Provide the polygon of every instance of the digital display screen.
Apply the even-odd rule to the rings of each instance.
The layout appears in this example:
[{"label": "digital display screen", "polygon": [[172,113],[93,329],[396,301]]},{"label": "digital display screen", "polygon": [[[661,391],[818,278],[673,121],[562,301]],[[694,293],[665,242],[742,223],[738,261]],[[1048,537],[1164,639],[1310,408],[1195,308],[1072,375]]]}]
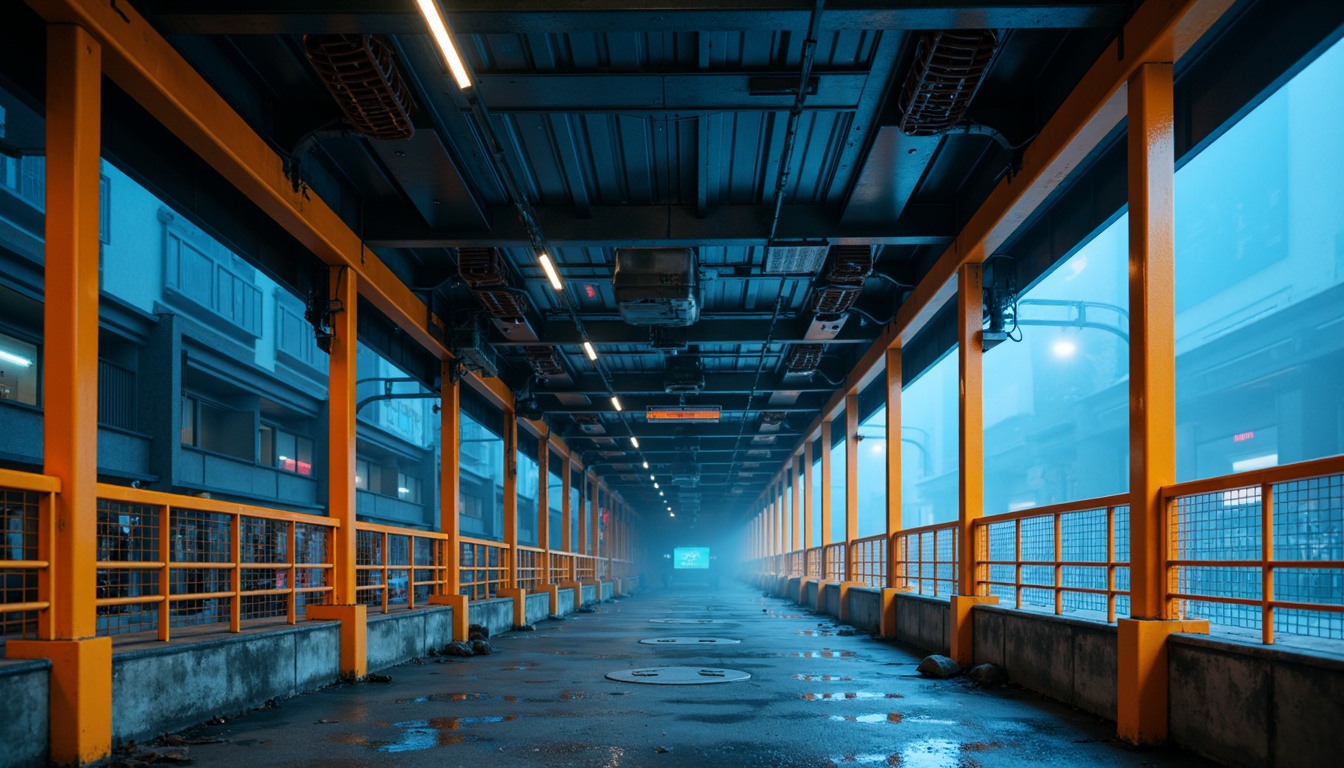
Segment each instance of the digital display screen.
[{"label": "digital display screen", "polygon": [[673,553],[674,569],[708,569],[710,565],[710,551],[708,547],[676,547]]}]

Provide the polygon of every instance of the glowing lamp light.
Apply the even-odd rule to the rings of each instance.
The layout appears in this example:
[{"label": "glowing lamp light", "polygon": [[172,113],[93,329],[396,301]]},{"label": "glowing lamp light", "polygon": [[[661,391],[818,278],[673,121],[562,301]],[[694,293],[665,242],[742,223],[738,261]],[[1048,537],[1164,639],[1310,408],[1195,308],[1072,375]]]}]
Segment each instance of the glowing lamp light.
[{"label": "glowing lamp light", "polygon": [[1077,351],[1077,345],[1072,341],[1068,339],[1059,339],[1052,346],[1052,352],[1056,357],[1065,358],[1071,358]]},{"label": "glowing lamp light", "polygon": [[616,396],[611,397],[611,402],[616,411],[621,411],[622,407],[619,400]]},{"label": "glowing lamp light", "polygon": [[33,361],[26,357],[11,353],[6,351],[0,350],[0,361],[6,362],[23,367],[29,367],[33,365]]},{"label": "glowing lamp light", "polygon": [[591,342],[585,341],[583,344],[583,348],[587,357],[592,361],[596,361],[597,357],[597,354]]},{"label": "glowing lamp light", "polygon": [[542,253],[539,258],[540,263],[545,274],[548,280],[555,291],[562,291],[563,285],[559,276],[551,260],[547,254]]},{"label": "glowing lamp light", "polygon": [[630,439],[631,443],[634,448],[639,448],[640,446],[638,439],[634,435]]},{"label": "glowing lamp light", "polygon": [[417,6],[457,84],[463,90],[470,88],[472,84],[463,62],[453,42],[444,18],[434,0],[417,0]]},{"label": "glowing lamp light", "polygon": [[643,467],[644,469],[648,469],[649,467],[649,463],[646,461],[643,462]]}]

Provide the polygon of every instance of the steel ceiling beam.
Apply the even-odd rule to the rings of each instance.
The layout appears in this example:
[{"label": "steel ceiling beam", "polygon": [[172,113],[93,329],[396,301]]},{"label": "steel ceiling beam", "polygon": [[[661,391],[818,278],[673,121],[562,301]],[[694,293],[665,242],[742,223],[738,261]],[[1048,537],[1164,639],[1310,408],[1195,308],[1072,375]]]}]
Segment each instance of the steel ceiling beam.
[{"label": "steel ceiling beam", "polygon": [[[747,404],[748,395],[744,394],[728,394],[717,392],[707,392],[700,395],[688,395],[683,398],[675,394],[649,395],[621,395],[621,402],[626,411],[637,416],[648,407],[675,407],[682,404],[691,407],[719,406],[726,418],[729,414],[738,415],[732,420],[737,420]],[[792,414],[816,414],[823,403],[823,397],[812,396],[804,402],[783,406],[766,406],[758,395],[751,409],[752,413],[764,411]],[[585,414],[589,413],[606,414],[613,412],[609,400],[604,398],[585,405],[561,405],[553,407],[542,402],[543,410],[548,414]]]},{"label": "steel ceiling beam", "polygon": [[[765,245],[774,211],[773,205],[737,205],[712,207],[706,216],[698,216],[696,204],[684,205],[593,206],[588,217],[580,217],[572,206],[541,206],[536,209],[538,222],[553,247],[660,247],[722,245]],[[955,213],[951,205],[911,205],[899,221],[841,225],[837,212],[811,205],[786,205],[782,211],[776,241],[826,240],[833,244],[948,245],[956,232]],[[488,230],[440,230],[430,227],[419,215],[404,207],[372,209],[365,215],[365,244],[375,248],[532,247],[531,240],[512,207],[498,206],[488,209]]]},{"label": "steel ceiling beam", "polygon": [[[833,393],[834,387],[820,380],[808,381],[794,377],[764,376],[758,384],[753,373],[711,373],[706,373],[706,391],[714,393],[750,393],[755,383],[757,393],[788,392],[818,392]],[[662,372],[652,373],[616,373],[611,375],[612,387],[622,398],[631,395],[665,394],[665,378]],[[548,389],[538,390],[535,394],[581,394],[600,398],[599,403],[605,403],[610,406],[608,390],[598,375],[591,373],[578,375],[574,388],[552,390]],[[770,411],[770,406],[762,404],[762,409]]]},{"label": "steel ceiling beam", "polygon": [[[704,320],[691,327],[673,329],[676,338],[690,344],[763,344],[771,331],[769,319]],[[544,322],[535,335],[542,340],[509,339],[496,329],[492,333],[491,343],[498,346],[570,345],[576,354],[581,353],[580,346],[585,339],[572,319],[554,318]],[[604,321],[584,320],[583,327],[590,339],[602,353],[601,344],[641,345],[650,343],[650,328],[630,325],[622,321]],[[881,330],[873,326],[862,326],[856,317],[848,321],[836,338],[818,341],[827,344],[869,344]],[[805,342],[810,319],[798,318],[779,321],[771,338],[772,345]],[[757,275],[758,279],[772,282],[778,278],[768,275]]]},{"label": "steel ceiling beam", "polygon": [[[637,421],[639,428],[636,434],[642,445],[646,441],[677,440],[684,444],[676,447],[682,450],[691,450],[698,446],[708,446],[707,441],[730,439],[736,442],[740,425],[736,419],[717,424],[697,424],[674,427],[667,425],[648,425]],[[597,440],[614,439],[620,444],[611,450],[628,451],[628,435],[615,434],[589,435],[576,430],[564,432],[576,441],[586,438]],[[782,430],[778,432],[764,433],[762,435],[781,439],[801,437],[803,433],[798,430]],[[760,433],[749,431],[743,435],[742,445],[750,445],[752,439]]]},{"label": "steel ceiling beam", "polygon": [[[449,22],[455,34],[561,34],[573,32],[649,32],[772,30],[806,30],[813,3],[808,0],[703,0],[673,3],[662,0],[563,0],[441,0]],[[153,0],[145,4],[164,32],[172,34],[325,34],[354,33],[423,34],[423,22],[409,0]],[[1044,2],[1029,0],[926,0],[897,7],[877,0],[830,0],[820,20],[821,31],[903,29],[1114,27],[1123,19],[1123,2]]]},{"label": "steel ceiling beam", "polygon": [[[560,73],[484,74],[477,76],[477,87],[493,113],[674,113],[668,117],[681,117],[714,112],[788,111],[795,97],[797,76],[764,72],[684,72],[680,73]],[[815,89],[809,88],[808,111],[852,111],[858,106],[870,73],[852,70],[838,71],[819,71],[814,75]]]}]

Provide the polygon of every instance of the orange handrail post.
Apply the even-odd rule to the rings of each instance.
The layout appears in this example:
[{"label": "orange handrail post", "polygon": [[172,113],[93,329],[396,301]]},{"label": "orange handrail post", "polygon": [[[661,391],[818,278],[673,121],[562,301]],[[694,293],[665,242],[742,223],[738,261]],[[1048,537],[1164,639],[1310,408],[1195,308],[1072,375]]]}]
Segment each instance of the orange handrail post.
[{"label": "orange handrail post", "polygon": [[50,619],[39,621],[39,640],[10,640],[5,651],[9,658],[46,658],[50,660],[49,735],[51,761],[58,764],[84,764],[109,755],[112,741],[112,655],[110,638],[96,637],[97,553],[97,443],[100,184],[102,45],[86,29],[72,24],[50,24],[47,29],[45,287],[49,300],[44,303],[44,474],[60,479],[61,489],[44,511],[59,524],[50,527],[49,570],[46,580]]},{"label": "orange handrail post", "polygon": [[329,425],[328,470],[328,515],[338,522],[332,553],[334,590],[331,604],[309,606],[305,612],[309,619],[340,621],[341,675],[347,678],[361,678],[367,673],[366,635],[367,607],[359,602],[357,591],[357,548],[355,472],[357,320],[358,292],[357,277],[353,270],[339,268],[329,271],[329,295],[333,314],[330,344],[328,413]]},{"label": "orange handrail post", "polygon": [[469,597],[462,594],[460,570],[462,544],[459,511],[461,437],[460,432],[460,382],[455,378],[452,360],[441,363],[440,386],[440,438],[441,446],[440,469],[439,528],[446,537],[446,542],[436,545],[434,562],[438,567],[439,585],[429,597],[430,605],[449,605],[452,609],[452,639],[465,642],[469,633]]}]

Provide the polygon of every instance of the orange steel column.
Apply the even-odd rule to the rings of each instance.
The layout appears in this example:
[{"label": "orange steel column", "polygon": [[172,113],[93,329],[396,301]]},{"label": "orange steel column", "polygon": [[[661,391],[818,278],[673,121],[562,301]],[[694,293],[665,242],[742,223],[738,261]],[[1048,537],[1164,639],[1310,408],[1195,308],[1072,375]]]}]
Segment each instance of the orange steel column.
[{"label": "orange steel column", "polygon": [[[845,523],[846,539],[846,559],[845,582],[855,581],[857,572],[852,543],[858,538],[858,476],[857,472],[858,454],[858,398],[856,393],[851,392],[845,397],[846,409],[846,519]],[[841,607],[844,612],[844,603],[842,599]]]},{"label": "orange steel column", "polygon": [[357,603],[357,554],[355,470],[357,349],[357,275],[344,266],[329,271],[329,294],[333,309],[329,361],[329,395],[328,496],[329,516],[340,523],[334,532],[332,604],[306,607],[308,619],[340,621],[341,676],[358,679],[367,673],[366,635],[367,606]]},{"label": "orange steel column", "polygon": [[1128,92],[1130,371],[1130,466],[1131,618],[1117,622],[1117,727],[1120,737],[1132,743],[1160,743],[1166,739],[1168,718],[1167,637],[1176,632],[1208,632],[1207,621],[1166,621],[1165,512],[1161,500],[1161,488],[1175,481],[1174,342],[1175,304],[1173,90],[1171,63],[1145,63],[1130,78]]},{"label": "orange steel column", "polygon": [[445,567],[441,591],[428,597],[430,605],[447,605],[453,608],[452,634],[453,640],[466,640],[468,636],[468,596],[460,594],[460,520],[459,516],[460,460],[460,382],[453,381],[451,360],[441,364],[440,383],[440,434],[441,450],[440,473],[440,531],[448,537],[443,544],[441,565]]},{"label": "orange steel column", "polygon": [[895,602],[897,593],[907,591],[898,569],[897,535],[902,528],[902,454],[901,419],[902,377],[902,352],[900,347],[891,347],[886,350],[886,422],[885,426],[886,446],[886,577],[882,592],[882,615],[880,633],[883,638],[895,638],[897,633]]},{"label": "orange steel column", "polygon": [[549,438],[546,433],[538,437],[538,457],[537,464],[539,476],[537,502],[537,518],[534,530],[537,532],[537,546],[542,549],[543,572],[538,584],[550,584],[550,558],[551,554],[549,510],[549,467],[550,459]]},{"label": "orange steel column", "polygon": [[[821,436],[820,458],[821,462],[821,530],[819,546],[825,547],[829,542],[831,535],[831,514],[832,510],[831,497],[831,439],[832,421],[828,419],[822,422],[820,430]],[[823,561],[823,578],[825,577]]]},{"label": "orange steel column", "polygon": [[112,671],[110,637],[97,638],[97,418],[100,201],[99,197],[102,48],[82,27],[52,24],[47,29],[46,143],[47,157],[43,399],[44,405],[44,473],[60,478],[60,491],[44,515],[55,515],[56,525],[43,524],[43,530],[52,532],[49,579],[50,619],[38,622],[40,640],[10,640],[5,651],[9,658],[49,658],[49,749],[53,764],[78,764],[106,757],[111,749]]},{"label": "orange steel column", "polygon": [[[514,602],[514,625],[525,625],[526,589],[519,586],[518,569],[519,552],[518,546],[517,463],[517,448],[519,437],[519,426],[515,411],[510,406],[504,410],[504,448],[505,452],[504,505],[504,543],[507,550],[507,568],[503,587],[496,590],[496,598],[512,598]],[[538,502],[544,500],[543,491],[539,489]],[[538,464],[542,461],[539,455]]]},{"label": "orange steel column", "polygon": [[[587,473],[592,476],[588,483],[591,495],[591,502],[589,512],[590,521],[589,538],[589,553],[596,559],[599,554],[599,540],[601,507],[600,502],[600,487],[595,473]],[[596,563],[594,563],[595,571],[594,576],[596,579]]]},{"label": "orange steel column", "polygon": [[562,458],[562,549],[566,552],[573,553],[577,551],[574,545],[573,525],[574,521],[571,495],[572,481],[571,477],[572,469],[570,456],[566,453]]},{"label": "orange steel column", "polygon": [[815,545],[813,541],[813,490],[812,486],[813,480],[811,470],[813,461],[812,454],[812,441],[809,439],[804,441],[802,464],[800,475],[806,478],[803,490],[803,516],[804,520],[803,539],[804,550],[810,549]]},{"label": "orange steel column", "polygon": [[959,379],[959,469],[958,594],[951,596],[950,656],[961,666],[970,666],[973,661],[973,634],[972,609],[975,604],[996,604],[998,598],[976,594],[976,545],[974,524],[983,514],[983,351],[981,337],[983,318],[982,258],[978,254],[958,272],[957,306]]}]

